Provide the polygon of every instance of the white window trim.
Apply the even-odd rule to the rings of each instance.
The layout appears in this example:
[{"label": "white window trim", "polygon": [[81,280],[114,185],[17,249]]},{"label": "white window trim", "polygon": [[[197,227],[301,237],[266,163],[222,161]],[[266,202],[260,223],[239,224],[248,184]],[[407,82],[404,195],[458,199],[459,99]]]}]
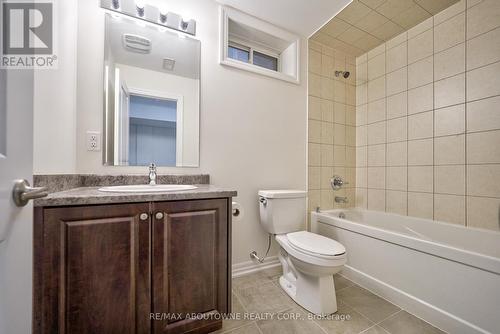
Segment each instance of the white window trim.
[{"label": "white window trim", "polygon": [[[277,79],[289,82],[296,84],[300,84],[300,51],[301,53],[300,37],[266,22],[236,10],[232,8],[220,5],[220,51],[219,64],[228,66],[256,73]],[[294,76],[281,72],[281,56],[278,61],[278,67],[279,71],[270,70],[265,68],[233,59],[228,57],[228,44],[234,39],[229,37],[229,17],[233,20],[247,25],[268,33],[284,40],[290,41],[290,45],[295,44],[296,51],[295,70],[296,75]],[[269,51],[261,53],[268,54]],[[256,48],[257,52],[262,52]],[[260,49],[263,47],[256,46]]]}]

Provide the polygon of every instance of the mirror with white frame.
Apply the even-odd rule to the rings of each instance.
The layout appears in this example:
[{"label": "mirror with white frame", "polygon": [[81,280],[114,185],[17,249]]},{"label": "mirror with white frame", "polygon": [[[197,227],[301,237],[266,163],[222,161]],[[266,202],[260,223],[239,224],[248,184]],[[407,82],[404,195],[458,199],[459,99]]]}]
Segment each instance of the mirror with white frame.
[{"label": "mirror with white frame", "polygon": [[199,167],[200,62],[201,52],[200,41],[161,26],[122,16],[107,13],[105,19],[104,106],[103,157],[105,165],[118,166],[142,166],[154,163],[159,166],[188,167]]}]

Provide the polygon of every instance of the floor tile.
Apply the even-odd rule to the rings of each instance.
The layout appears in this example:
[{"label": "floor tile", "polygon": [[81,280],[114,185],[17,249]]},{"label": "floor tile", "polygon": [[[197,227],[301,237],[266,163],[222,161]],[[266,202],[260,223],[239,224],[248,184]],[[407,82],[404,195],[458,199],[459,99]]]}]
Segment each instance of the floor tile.
[{"label": "floor tile", "polygon": [[278,333],[297,334],[301,334],[305,333],[310,334],[324,334],[323,330],[312,320],[309,319],[306,312],[297,308],[292,308],[291,310],[274,315],[275,319],[263,320],[257,321],[257,324],[263,334],[274,334]]},{"label": "floor tile", "polygon": [[233,289],[238,290],[272,281],[277,276],[281,275],[282,270],[280,265],[279,267],[275,267],[255,273],[235,278],[232,281]]},{"label": "floor tile", "polygon": [[334,314],[324,319],[316,319],[316,322],[324,329],[326,333],[331,334],[357,334],[365,330],[374,325],[374,323],[351,308],[344,303],[338,300],[338,311]]},{"label": "floor tile", "polygon": [[225,333],[229,334],[262,334],[259,329],[255,323],[251,323],[251,324],[238,328],[228,332]]},{"label": "floor tile", "polygon": [[381,327],[377,325],[376,325],[361,333],[359,334],[390,334],[386,330]]},{"label": "floor tile", "polygon": [[252,321],[247,318],[245,320],[245,310],[237,296],[233,292],[232,297],[232,318],[227,320],[223,320],[223,328],[213,333],[224,333],[230,330],[244,326],[250,324]]},{"label": "floor tile", "polygon": [[357,286],[352,286],[338,292],[337,297],[355,310],[374,322],[379,322],[400,310],[397,306],[379,297],[365,289]]},{"label": "floor tile", "polygon": [[242,289],[236,290],[236,293],[240,300],[243,306],[248,312],[253,313],[278,312],[286,310],[294,306],[294,302],[279,288],[271,281],[263,284],[262,283]]},{"label": "floor tile", "polygon": [[351,281],[342,276],[337,274],[338,275],[334,275],[334,280],[335,290],[338,291],[340,290],[354,285],[354,282]]},{"label": "floor tile", "polygon": [[405,311],[402,311],[380,323],[380,326],[384,328],[392,334],[440,334],[444,332],[431,325],[424,321],[412,315]]}]

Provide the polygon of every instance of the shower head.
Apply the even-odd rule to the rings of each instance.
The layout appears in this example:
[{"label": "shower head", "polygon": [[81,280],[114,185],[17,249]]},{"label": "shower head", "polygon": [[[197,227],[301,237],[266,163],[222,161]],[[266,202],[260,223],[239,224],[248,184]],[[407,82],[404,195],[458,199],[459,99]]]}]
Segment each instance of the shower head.
[{"label": "shower head", "polygon": [[342,75],[342,77],[346,79],[350,76],[350,72],[348,71],[335,71],[335,76],[338,77]]}]

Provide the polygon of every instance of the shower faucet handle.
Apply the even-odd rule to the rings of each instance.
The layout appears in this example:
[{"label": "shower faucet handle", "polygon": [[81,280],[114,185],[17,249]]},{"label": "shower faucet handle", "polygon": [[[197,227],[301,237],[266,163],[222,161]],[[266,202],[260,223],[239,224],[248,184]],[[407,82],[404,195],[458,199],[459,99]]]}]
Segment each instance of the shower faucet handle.
[{"label": "shower faucet handle", "polygon": [[334,191],[340,190],[344,184],[345,185],[349,184],[349,183],[344,181],[342,177],[337,175],[334,175],[332,179],[330,180],[331,186]]}]

